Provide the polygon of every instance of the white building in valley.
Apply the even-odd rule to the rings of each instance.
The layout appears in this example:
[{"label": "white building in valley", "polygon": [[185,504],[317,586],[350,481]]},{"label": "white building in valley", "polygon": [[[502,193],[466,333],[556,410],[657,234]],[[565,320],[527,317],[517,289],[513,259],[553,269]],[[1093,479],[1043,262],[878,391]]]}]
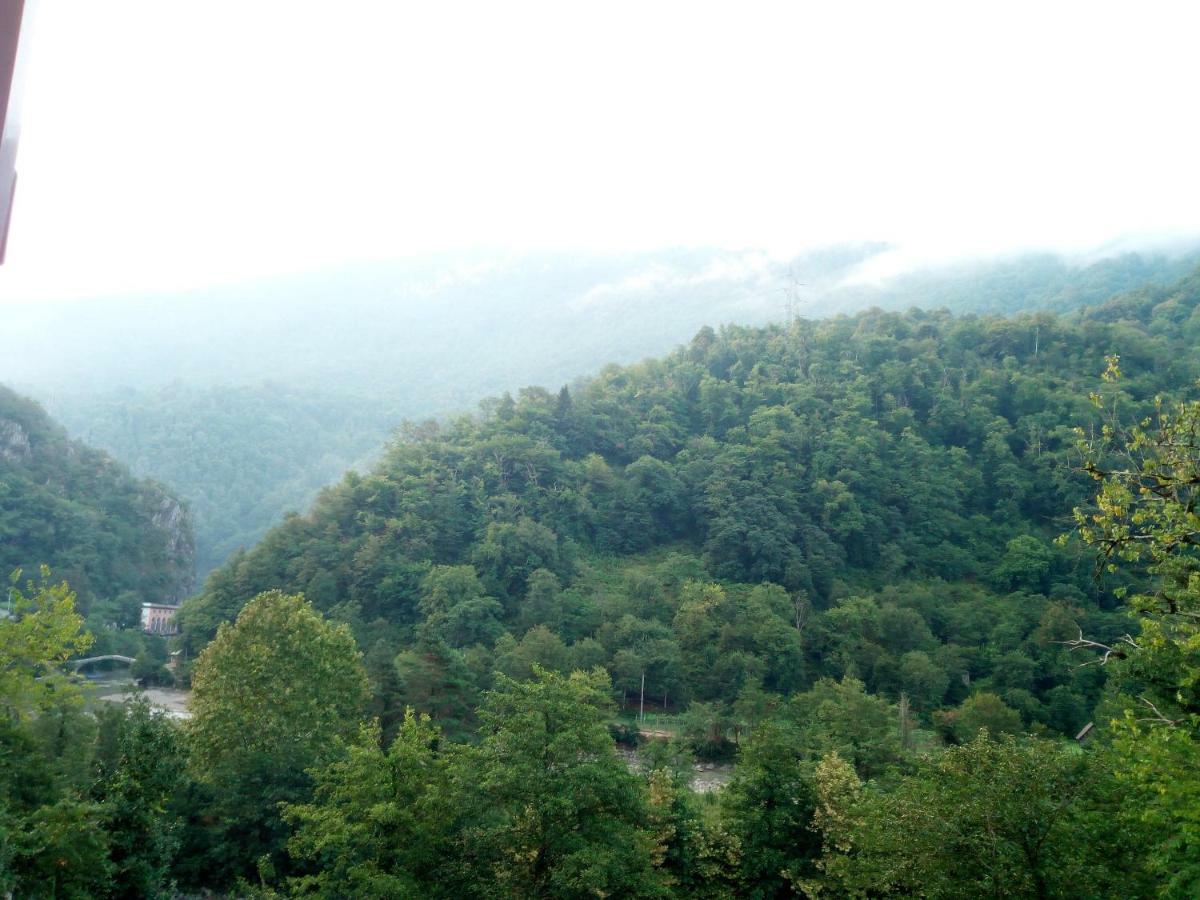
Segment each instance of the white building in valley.
[{"label": "white building in valley", "polygon": [[179,634],[179,630],[174,620],[175,614],[180,606],[174,605],[147,603],[143,603],[141,613],[141,627],[144,633],[167,636]]}]

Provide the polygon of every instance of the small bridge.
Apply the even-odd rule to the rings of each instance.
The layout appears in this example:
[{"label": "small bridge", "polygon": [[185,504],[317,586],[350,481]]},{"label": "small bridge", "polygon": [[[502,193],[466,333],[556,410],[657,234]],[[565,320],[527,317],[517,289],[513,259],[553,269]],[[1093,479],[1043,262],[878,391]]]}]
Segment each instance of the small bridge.
[{"label": "small bridge", "polygon": [[70,661],[66,664],[76,672],[84,666],[94,663],[108,661],[115,661],[123,663],[127,665],[131,665],[135,662],[134,658],[116,654],[112,655],[105,655]]}]

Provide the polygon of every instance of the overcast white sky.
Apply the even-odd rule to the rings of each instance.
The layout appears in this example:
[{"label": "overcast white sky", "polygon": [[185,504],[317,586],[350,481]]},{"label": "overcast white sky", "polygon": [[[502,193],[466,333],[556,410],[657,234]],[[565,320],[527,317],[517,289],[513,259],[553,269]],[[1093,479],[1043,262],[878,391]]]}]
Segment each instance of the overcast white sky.
[{"label": "overcast white sky", "polygon": [[371,258],[464,248],[612,250],[690,244],[764,248],[776,253],[847,239],[891,239],[920,257],[1042,246],[1086,247],[1132,233],[1200,232],[1200,124],[1196,54],[1200,4],[1139,2],[853,3],[486,2],[478,3],[329,0],[40,0],[27,85],[18,196],[0,300],[192,286]]}]

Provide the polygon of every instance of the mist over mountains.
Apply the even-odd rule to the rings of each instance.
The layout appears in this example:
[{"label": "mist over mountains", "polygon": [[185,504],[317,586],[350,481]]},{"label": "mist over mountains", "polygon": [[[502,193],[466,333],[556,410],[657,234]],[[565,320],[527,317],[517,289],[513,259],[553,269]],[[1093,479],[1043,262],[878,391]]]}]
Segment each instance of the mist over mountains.
[{"label": "mist over mountains", "polygon": [[706,325],[752,325],[866,309],[948,308],[958,313],[1010,313],[1027,309],[1064,310],[1102,302],[1120,291],[1177,280],[1200,260],[1196,246],[1077,260],[1047,253],[913,270],[879,283],[864,279],[873,265],[886,260],[892,248],[875,243],[826,247],[784,261],[758,251],[678,250],[663,253],[500,256],[483,253],[353,265],[307,274],[187,293],[0,305],[7,350],[0,358],[0,380],[38,399],[73,435],[109,451],[141,474],[177,489],[196,515],[198,573],[208,572],[238,546],[250,546],[287,511],[307,509],[317,491],[348,468],[368,464],[400,421],[472,410],[481,400],[535,384],[554,388],[612,365],[664,354]]},{"label": "mist over mountains", "polygon": [[1039,254],[911,271],[879,284],[855,279],[890,250],[879,243],[829,247],[779,261],[764,253],[704,249],[620,255],[445,256],[398,262],[363,263],[307,274],[191,292],[0,306],[8,346],[0,365],[0,379],[35,394],[55,408],[57,396],[127,387],[145,390],[179,381],[194,385],[236,385],[269,380],[307,389],[361,391],[396,402],[408,416],[472,407],[482,397],[534,383],[555,385],[589,373],[610,362],[623,363],[666,352],[705,325],[766,323],[794,316],[814,317],[868,308],[947,307],[957,312],[1013,312],[1031,308],[1061,310],[1102,301],[1116,292],[1179,278],[1200,258],[1200,250],[1128,253],[1080,264],[1057,254]]}]

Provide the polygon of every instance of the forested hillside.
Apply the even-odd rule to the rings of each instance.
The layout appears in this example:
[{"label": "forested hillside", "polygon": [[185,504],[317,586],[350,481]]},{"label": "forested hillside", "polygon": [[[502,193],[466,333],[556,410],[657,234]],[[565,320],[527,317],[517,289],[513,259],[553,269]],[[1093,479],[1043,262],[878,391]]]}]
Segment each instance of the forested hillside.
[{"label": "forested hillside", "polygon": [[603,4],[0,2],[0,577],[0,900],[1199,900],[1200,888],[1200,124],[1194,111],[1200,5],[889,3]]},{"label": "forested hillside", "polygon": [[96,610],[106,620],[127,625],[136,624],[141,602],[178,602],[193,584],[193,538],[188,511],[162,485],[134,478],[126,467],[104,453],[69,438],[63,428],[50,420],[37,404],[0,385],[0,570],[6,575],[19,567],[31,574],[45,564],[76,587],[84,613]]},{"label": "forested hillside", "polygon": [[[1065,316],[1039,313],[1008,318],[874,311],[783,326],[707,328],[666,358],[605,371],[555,392],[533,388],[486,402],[477,416],[405,426],[372,470],[325,490],[309,515],[294,515],[213,574],[181,613],[193,718],[181,729],[141,704],[86,713],[54,667],[89,646],[66,585],[34,582],[15,592],[15,619],[0,621],[3,768],[0,772],[0,824],[8,835],[0,888],[21,894],[142,896],[217,889],[243,896],[390,897],[1193,896],[1200,877],[1194,841],[1198,722],[1196,444],[1200,402],[1186,403],[1200,373],[1200,276],[1149,289]],[[695,760],[728,760],[727,784],[711,794],[696,792]]]},{"label": "forested hillside", "polygon": [[739,703],[760,690],[788,695],[824,676],[861,678],[869,691],[895,698],[904,693],[925,714],[994,692],[1025,721],[1071,734],[1091,717],[1102,673],[1067,667],[1058,641],[1081,625],[1107,635],[1128,626],[1078,550],[1051,544],[1090,489],[1074,451],[1076,427],[1093,428],[1096,414],[1088,399],[1107,354],[1121,354],[1127,402],[1144,409],[1155,394],[1188,390],[1200,372],[1193,346],[1200,334],[1198,278],[1194,276],[1170,288],[1149,289],[1065,318],[1041,313],[1006,319],[933,312],[869,313],[781,327],[704,329],[686,346],[660,361],[607,369],[597,378],[554,392],[534,388],[487,403],[478,417],[408,426],[375,470],[325,491],[310,515],[290,517],[257,547],[216,572],[183,614],[188,646],[195,652],[257,592],[274,588],[303,593],[320,609],[351,624],[373,661],[377,702],[395,710],[408,703],[446,717],[449,705],[468,711],[496,669],[521,676],[535,663],[558,669],[603,665],[613,673],[618,698],[637,688],[672,710],[703,702],[714,716],[735,717]]},{"label": "forested hillside", "polygon": [[530,384],[556,384],[599,371],[604,364],[661,355],[703,325],[734,321],[747,325],[868,308],[945,307],[954,312],[1010,312],[1028,309],[1066,310],[1099,303],[1134,286],[1169,284],[1195,262],[1195,254],[1123,253],[1082,264],[1050,253],[913,271],[881,283],[854,281],[861,268],[887,258],[886,245],[837,246],[780,261],[759,253],[694,251],[622,256],[503,258],[366,265],[307,277],[171,297],[12,306],[2,313],[16,346],[0,364],[0,377],[18,378],[74,436],[110,452],[140,475],[160,480],[188,502],[196,523],[197,571],[201,578],[239,547],[250,547],[288,511],[307,511],[318,489],[368,461],[400,419],[458,414],[483,397]]},{"label": "forested hillside", "polygon": [[350,467],[365,465],[383,443],[401,416],[381,398],[292,389],[274,383],[236,387],[199,387],[176,384],[153,390],[128,389],[106,393],[59,396],[54,412],[66,427],[89,443],[103,447],[134,470],[172,487],[188,504],[196,529],[196,568],[201,577],[225,561],[236,548],[253,546],[287,511],[308,509],[319,488],[338,481]]}]

